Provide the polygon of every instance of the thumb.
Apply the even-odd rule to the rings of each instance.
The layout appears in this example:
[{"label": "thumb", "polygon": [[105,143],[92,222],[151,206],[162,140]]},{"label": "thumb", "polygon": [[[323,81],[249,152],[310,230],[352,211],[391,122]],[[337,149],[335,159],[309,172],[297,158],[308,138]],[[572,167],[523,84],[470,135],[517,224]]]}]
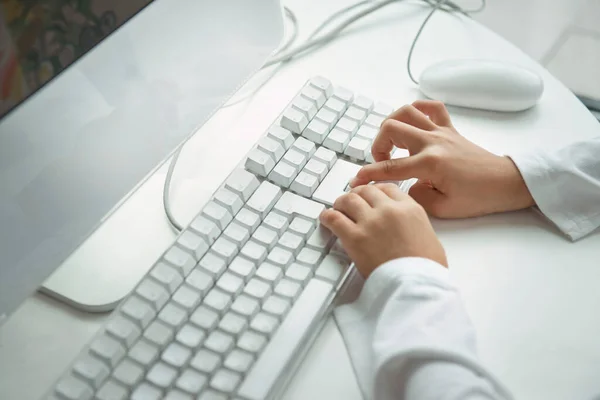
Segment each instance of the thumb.
[{"label": "thumb", "polygon": [[409,189],[409,195],[426,210],[428,214],[437,217],[443,217],[448,198],[447,196],[436,189],[429,184],[422,181],[418,181]]},{"label": "thumb", "polygon": [[354,187],[366,184],[372,181],[405,180],[411,178],[417,178],[424,177],[425,167],[424,160],[419,153],[412,156],[387,160],[367,165],[359,170],[355,178],[351,180],[350,187]]}]

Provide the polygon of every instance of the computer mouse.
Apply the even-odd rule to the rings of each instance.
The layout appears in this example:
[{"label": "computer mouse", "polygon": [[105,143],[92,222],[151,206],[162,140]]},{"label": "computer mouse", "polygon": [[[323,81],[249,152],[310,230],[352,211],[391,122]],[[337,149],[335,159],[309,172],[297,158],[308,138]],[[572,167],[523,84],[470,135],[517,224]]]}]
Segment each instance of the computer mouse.
[{"label": "computer mouse", "polygon": [[541,97],[544,87],[542,78],[531,70],[512,64],[488,60],[448,60],[437,63],[426,68],[420,76],[419,87],[423,94],[431,99],[438,100],[450,105],[486,110],[506,112],[513,112],[525,110],[534,106]]}]

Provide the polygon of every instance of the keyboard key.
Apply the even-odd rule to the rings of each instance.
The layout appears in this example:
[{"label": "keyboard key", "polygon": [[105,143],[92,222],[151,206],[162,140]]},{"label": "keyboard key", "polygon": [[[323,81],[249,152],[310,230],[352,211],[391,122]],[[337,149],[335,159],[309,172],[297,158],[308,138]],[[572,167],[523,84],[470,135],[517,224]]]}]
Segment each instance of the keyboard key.
[{"label": "keyboard key", "polygon": [[292,182],[298,172],[298,168],[292,166],[285,162],[279,162],[275,167],[270,173],[268,178],[279,186],[287,188]]},{"label": "keyboard key", "polygon": [[90,355],[86,355],[74,363],[73,370],[75,374],[82,378],[90,386],[95,389],[99,388],[106,379],[110,372],[107,366],[102,362],[96,358]]},{"label": "keyboard key", "polygon": [[[271,389],[296,353],[308,334],[312,333],[311,327],[326,305],[333,288],[331,284],[313,279],[307,286],[296,302],[286,318],[279,327],[266,348],[246,376],[238,390],[238,395],[245,398],[254,399],[266,398]],[[238,342],[239,348],[243,347]]]},{"label": "keyboard key", "polygon": [[349,181],[356,176],[357,172],[361,169],[360,165],[355,164],[344,160],[338,160],[327,176],[319,186],[313,195],[312,198],[327,205],[332,206],[335,201],[340,195],[344,194]]},{"label": "keyboard key", "polygon": [[239,374],[225,369],[221,369],[215,373],[210,382],[210,386],[218,391],[230,394],[234,391],[239,384],[241,380],[241,378]]},{"label": "keyboard key", "polygon": [[133,322],[121,315],[117,315],[111,318],[106,327],[106,332],[114,338],[120,341],[125,347],[129,347],[138,339],[141,334],[141,330]]},{"label": "keyboard key", "polygon": [[90,352],[98,358],[103,361],[113,369],[125,355],[125,348],[116,340],[106,335],[102,335],[93,341],[90,347]]},{"label": "keyboard key", "polygon": [[343,102],[347,104],[351,102],[352,101],[354,96],[352,92],[349,90],[342,87],[334,87],[333,97],[338,99]]},{"label": "keyboard key", "polygon": [[347,132],[345,132],[336,127],[330,133],[324,141],[322,145],[334,151],[342,154],[344,150],[350,140],[350,134]]},{"label": "keyboard key", "polygon": [[129,359],[124,359],[117,367],[114,371],[113,374],[114,379],[127,386],[128,387],[132,387],[138,384],[142,379],[144,375],[144,369],[136,363]]},{"label": "keyboard key", "polygon": [[127,400],[128,396],[128,391],[125,387],[113,380],[109,380],[102,386],[96,394],[96,400]]},{"label": "keyboard key", "polygon": [[300,217],[295,217],[289,226],[289,229],[291,232],[300,236],[304,239],[308,239],[312,232],[315,228],[314,222],[312,222],[304,218]]},{"label": "keyboard key", "polygon": [[204,346],[208,349],[213,351],[218,354],[225,354],[229,352],[232,348],[234,344],[234,337],[218,330],[214,330],[216,331],[211,332],[205,341]]},{"label": "keyboard key", "polygon": [[233,260],[228,269],[230,272],[234,273],[239,276],[246,281],[252,276],[255,270],[255,263],[242,257],[238,256]]},{"label": "keyboard key", "polygon": [[333,97],[333,98],[328,99],[324,106],[324,108],[325,108],[332,111],[336,114],[336,118],[338,119],[343,115],[346,110],[347,106],[347,103],[337,98]]},{"label": "keyboard key", "polygon": [[159,400],[162,398],[162,394],[160,390],[146,382],[144,382],[139,385],[135,389],[132,394],[130,400]]},{"label": "keyboard key", "polygon": [[250,237],[250,233],[247,227],[245,227],[236,222],[231,222],[228,226],[223,233],[225,237],[226,237],[238,247],[238,249],[242,247]]},{"label": "keyboard key", "polygon": [[298,255],[296,259],[297,262],[312,267],[310,268],[314,267],[318,264],[321,257],[321,253],[312,249],[308,248],[303,248]]},{"label": "keyboard key", "polygon": [[276,161],[266,153],[258,149],[253,149],[248,155],[245,164],[245,168],[250,171],[260,176],[266,177],[275,165]]},{"label": "keyboard key", "polygon": [[214,284],[214,280],[208,272],[203,270],[199,268],[195,268],[188,276],[186,279],[186,284],[192,287],[199,292],[201,296],[204,296],[207,292]]},{"label": "keyboard key", "polygon": [[236,348],[228,355],[224,362],[224,366],[230,370],[244,374],[248,371],[254,360],[254,357],[249,353],[245,351]]},{"label": "keyboard key", "polygon": [[264,180],[246,204],[249,209],[257,213],[261,219],[265,217],[282,194],[281,188]]},{"label": "keyboard key", "polygon": [[307,161],[307,157],[303,154],[294,148],[287,151],[283,158],[284,161],[298,170],[303,168]]},{"label": "keyboard key", "polygon": [[279,296],[275,295],[271,295],[265,302],[263,305],[263,311],[275,316],[280,319],[283,318],[290,308],[291,304],[290,301]]},{"label": "keyboard key", "polygon": [[256,276],[257,276],[264,280],[272,286],[282,277],[283,273],[281,268],[268,263],[264,263],[256,270]]},{"label": "keyboard key", "polygon": [[233,258],[237,255],[238,249],[237,245],[233,242],[222,236],[216,240],[211,249],[215,254],[221,257],[225,260],[228,265]]},{"label": "keyboard key", "polygon": [[159,320],[155,320],[147,328],[144,333],[144,338],[162,348],[166,346],[172,341],[174,334],[173,328],[169,327]]},{"label": "keyboard key", "polygon": [[266,344],[267,340],[265,336],[251,331],[247,331],[241,335],[237,342],[237,346],[241,349],[251,353],[257,353],[261,351]]},{"label": "keyboard key", "polygon": [[359,126],[358,122],[345,116],[338,121],[338,122],[335,127],[337,129],[348,134],[351,138],[357,131]]},{"label": "keyboard key", "polygon": [[[321,108],[324,104],[327,98],[325,93],[318,89],[309,85],[304,87],[301,91],[301,95],[312,101],[317,107],[317,108]],[[294,132],[297,133],[299,132]]]},{"label": "keyboard key", "polygon": [[324,92],[327,97],[331,96],[332,95],[334,90],[333,86],[329,80],[323,77],[319,76],[314,76],[316,77],[311,78],[309,82],[309,85],[318,89]]},{"label": "keyboard key", "polygon": [[61,379],[56,386],[56,392],[64,398],[70,400],[91,400],[93,395],[91,388],[87,386],[84,382],[72,376]]},{"label": "keyboard key", "polygon": [[160,310],[169,299],[169,293],[160,285],[149,278],[145,278],[135,289],[136,294],[149,303],[153,306],[156,311]]},{"label": "keyboard key", "polygon": [[164,400],[193,400],[195,399],[191,396],[179,390],[174,389],[170,389],[172,390],[169,390],[164,398]]},{"label": "keyboard key", "polygon": [[313,119],[308,125],[306,129],[302,132],[302,136],[315,143],[321,144],[329,132],[331,126],[327,123],[317,119]]},{"label": "keyboard key", "polygon": [[239,294],[243,288],[244,284],[244,280],[234,274],[226,271],[216,283],[217,287],[225,292],[235,296]]},{"label": "keyboard key", "polygon": [[139,340],[130,350],[128,354],[129,357],[143,366],[147,367],[151,365],[155,362],[158,357],[159,353],[159,349],[156,345],[151,344],[145,340]]},{"label": "keyboard key", "polygon": [[287,227],[289,222],[287,218],[276,212],[272,211],[266,217],[263,222],[263,224],[273,230],[279,235],[283,233]]},{"label": "keyboard key", "polygon": [[255,213],[244,207],[235,217],[235,222],[246,228],[252,233],[258,227],[260,223],[260,219],[259,215]]},{"label": "keyboard key", "polygon": [[275,288],[274,293],[282,297],[287,298],[293,301],[300,293],[302,288],[299,283],[285,278],[279,281]]},{"label": "keyboard key", "polygon": [[344,273],[350,264],[347,258],[341,256],[336,254],[328,254],[323,260],[316,271],[315,276],[333,283],[337,283]]},{"label": "keyboard key", "polygon": [[187,318],[187,313],[179,305],[178,307],[175,302],[171,301],[162,309],[158,315],[158,318],[163,322],[174,329],[177,329],[181,327]]},{"label": "keyboard key", "polygon": [[212,245],[221,232],[218,226],[213,222],[203,216],[199,216],[193,220],[193,221],[190,225],[190,229],[200,234],[201,237],[210,245]]},{"label": "keyboard key", "polygon": [[314,192],[317,188],[319,184],[319,180],[316,176],[303,171],[301,171],[290,186],[290,190],[291,190],[301,195],[306,197],[310,197]]},{"label": "keyboard key", "polygon": [[246,285],[244,289],[244,293],[256,299],[261,303],[271,294],[272,290],[270,286],[266,283],[256,278],[252,278]]},{"label": "keyboard key", "polygon": [[171,265],[175,267],[182,276],[186,277],[194,267],[196,263],[192,255],[177,246],[173,246],[164,254],[163,259]]},{"label": "keyboard key", "polygon": [[352,105],[356,107],[364,110],[368,112],[370,112],[373,107],[374,103],[373,100],[361,95],[354,97],[354,101],[353,99]]},{"label": "keyboard key", "polygon": [[394,111],[393,107],[384,103],[380,102],[376,102],[374,106],[372,111],[373,113],[382,117],[387,117]]},{"label": "keyboard key", "polygon": [[342,245],[340,239],[336,239],[330,251],[331,254],[337,254],[343,257],[348,258],[350,258],[349,257],[346,251]]},{"label": "keyboard key", "polygon": [[198,372],[192,369],[186,369],[177,380],[175,384],[176,387],[188,393],[196,394],[202,391],[205,387],[207,383],[208,379],[205,375]]},{"label": "keyboard key", "polygon": [[194,349],[198,347],[202,342],[206,336],[204,331],[200,329],[189,323],[187,323],[177,332],[176,339],[178,342],[190,348]]},{"label": "keyboard key", "polygon": [[379,129],[366,125],[362,125],[358,130],[356,134],[356,137],[364,138],[365,139],[372,142],[375,139],[379,132]]},{"label": "keyboard key", "polygon": [[237,214],[243,205],[243,201],[239,195],[225,188],[222,188],[215,194],[214,199],[215,202],[225,208],[233,215]]},{"label": "keyboard key", "polygon": [[197,306],[200,302],[201,298],[200,292],[198,292],[191,287],[187,285],[183,285],[173,294],[172,301],[174,302],[189,313],[193,312]]},{"label": "keyboard key", "polygon": [[226,333],[234,336],[238,336],[240,334],[245,331],[248,324],[245,318],[236,314],[232,312],[227,312],[229,313],[225,314],[219,323],[219,329]]},{"label": "keyboard key", "polygon": [[195,261],[199,261],[209,248],[208,244],[198,235],[191,230],[187,230],[182,233],[177,239],[177,244],[182,248],[189,252],[193,255]]},{"label": "keyboard key", "polygon": [[227,395],[213,391],[214,390],[205,390],[198,398],[198,400],[227,400],[231,399]]},{"label": "keyboard key", "polygon": [[294,109],[303,113],[307,120],[311,120],[317,113],[317,109],[316,104],[305,97],[299,96],[293,100],[291,104]]},{"label": "keyboard key", "polygon": [[191,350],[184,346],[176,342],[169,344],[162,354],[162,360],[174,367],[179,368],[186,364],[191,356]]},{"label": "keyboard key", "polygon": [[359,124],[360,124],[364,121],[367,116],[367,112],[364,110],[353,105],[353,106],[349,107],[345,113],[344,116],[350,119],[355,121]]},{"label": "keyboard key", "polygon": [[314,175],[320,183],[324,179],[327,174],[328,170],[327,165],[322,162],[318,160],[313,158],[314,159],[310,159],[302,171]]},{"label": "keyboard key", "polygon": [[132,295],[125,301],[121,307],[121,312],[127,317],[133,321],[141,328],[145,328],[154,317],[155,317],[156,313],[153,308],[149,304],[138,297],[134,295]]},{"label": "keyboard key", "polygon": [[338,118],[337,119],[337,115],[335,112],[325,108],[322,108],[317,114],[314,118],[322,122],[327,126],[327,130],[331,130],[331,129],[335,124]]},{"label": "keyboard key", "polygon": [[219,314],[223,314],[229,307],[231,303],[231,296],[228,294],[217,288],[213,288],[207,295],[204,300],[204,304],[210,307],[214,310],[218,312]]},{"label": "keyboard key", "polygon": [[292,252],[281,247],[275,246],[267,256],[267,261],[276,265],[280,266],[285,269],[292,261],[294,256]]},{"label": "keyboard key", "polygon": [[146,379],[151,383],[160,388],[164,389],[168,387],[173,383],[177,376],[177,370],[174,368],[162,362],[158,362],[158,363],[151,367],[147,374]]},{"label": "keyboard key", "polygon": [[251,318],[259,311],[260,307],[259,301],[255,299],[246,295],[241,295],[236,298],[231,307],[231,311],[232,310],[241,315],[247,318]]},{"label": "keyboard key", "polygon": [[219,316],[217,312],[209,308],[204,305],[200,305],[194,312],[190,317],[190,321],[199,327],[209,331],[215,328],[219,321]]},{"label": "keyboard key", "polygon": [[305,155],[307,159],[311,157],[314,153],[316,151],[316,147],[314,143],[302,137],[298,137],[294,143],[293,148],[299,152]]},{"label": "keyboard key", "polygon": [[230,223],[234,216],[224,207],[220,205],[213,201],[209,201],[201,213],[208,219],[216,223],[221,231]]},{"label": "keyboard key", "polygon": [[250,324],[250,328],[257,332],[268,336],[272,335],[275,331],[279,323],[278,319],[275,317],[262,312],[259,312],[253,319]]},{"label": "keyboard key", "polygon": [[274,247],[278,239],[277,233],[269,228],[263,223],[261,226],[259,226],[252,236],[252,239],[256,242],[270,250]]},{"label": "keyboard key", "polygon": [[331,232],[326,228],[321,225],[319,225],[312,234],[307,241],[306,246],[322,253],[327,251],[333,242],[335,238]]},{"label": "keyboard key", "polygon": [[211,375],[221,364],[221,357],[217,354],[207,349],[200,349],[196,354],[190,363],[192,367],[199,371]]},{"label": "keyboard key", "polygon": [[201,270],[202,271],[207,273],[215,280],[219,278],[221,274],[225,271],[226,267],[226,261],[224,258],[217,255],[211,252],[205,255],[198,265]]},{"label": "keyboard key", "polygon": [[295,255],[297,255],[304,244],[304,241],[302,237],[296,234],[289,231],[287,231],[279,238],[278,245],[282,248],[291,252]]},{"label": "keyboard key", "polygon": [[364,122],[365,124],[373,127],[377,129],[379,129],[381,125],[385,119],[384,117],[374,114],[370,114],[366,119]]},{"label": "keyboard key", "polygon": [[277,141],[268,137],[263,137],[258,141],[257,146],[259,150],[268,155],[273,159],[275,163],[280,160],[283,155],[286,151],[281,144]]},{"label": "keyboard key", "polygon": [[267,255],[267,248],[251,240],[247,242],[239,253],[251,261],[256,265],[262,263],[265,259]]},{"label": "keyboard key", "polygon": [[226,180],[225,187],[231,191],[241,196],[242,200],[246,202],[258,187],[260,183],[256,176],[249,172],[242,169],[235,169]]},{"label": "keyboard key", "polygon": [[158,262],[150,272],[150,276],[165,287],[171,295],[176,290],[183,281],[182,277],[176,269],[168,265],[163,262]]},{"label": "keyboard key", "polygon": [[337,159],[336,153],[324,147],[319,147],[316,151],[313,156],[313,158],[322,162],[330,169],[333,167]]},{"label": "keyboard key", "polygon": [[309,219],[317,219],[321,213],[325,208],[323,205],[312,200],[307,199],[290,192],[285,192],[275,205],[274,209],[283,215],[291,219],[294,214],[303,216]]},{"label": "keyboard key", "polygon": [[365,139],[358,137],[353,137],[350,141],[344,152],[348,156],[358,160],[364,161],[366,157],[371,146],[371,142]]},{"label": "keyboard key", "polygon": [[294,280],[300,282],[303,286],[312,276],[312,269],[308,266],[300,264],[294,263],[286,270],[285,275],[286,277]]},{"label": "keyboard key", "polygon": [[278,125],[274,125],[269,128],[267,135],[268,137],[277,141],[282,145],[285,150],[289,149],[292,145],[294,141],[294,137],[290,131]]},{"label": "keyboard key", "polygon": [[308,119],[306,115],[302,112],[292,107],[288,107],[284,112],[281,119],[281,126],[286,129],[287,129],[293,133],[299,134],[305,129],[308,124]]}]

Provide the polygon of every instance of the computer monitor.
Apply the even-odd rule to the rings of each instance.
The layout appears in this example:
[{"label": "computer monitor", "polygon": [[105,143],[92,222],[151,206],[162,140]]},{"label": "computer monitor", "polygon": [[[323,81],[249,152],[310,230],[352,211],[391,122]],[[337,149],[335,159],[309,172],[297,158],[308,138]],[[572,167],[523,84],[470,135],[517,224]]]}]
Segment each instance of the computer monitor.
[{"label": "computer monitor", "polygon": [[233,94],[236,88],[258,69],[279,44],[283,35],[282,11],[278,0],[126,0],[0,0],[0,177],[0,320],[11,312],[47,278],[128,195],[219,107]]}]

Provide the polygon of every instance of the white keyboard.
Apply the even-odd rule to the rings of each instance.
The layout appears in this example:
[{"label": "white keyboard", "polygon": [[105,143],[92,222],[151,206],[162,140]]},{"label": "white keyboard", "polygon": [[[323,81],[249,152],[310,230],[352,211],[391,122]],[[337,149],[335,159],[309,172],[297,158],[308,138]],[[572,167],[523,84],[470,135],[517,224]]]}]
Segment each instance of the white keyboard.
[{"label": "white keyboard", "polygon": [[364,163],[372,161],[370,148],[380,124],[393,108],[333,85],[323,77],[315,77],[308,82],[244,160],[242,168],[234,170],[193,221],[152,267],[134,290],[113,313],[106,324],[51,390],[46,398],[68,400],[241,399],[254,400],[279,397],[287,380],[322,324],[345,277],[351,262],[333,235],[317,223],[320,212],[347,189],[348,182]]}]

